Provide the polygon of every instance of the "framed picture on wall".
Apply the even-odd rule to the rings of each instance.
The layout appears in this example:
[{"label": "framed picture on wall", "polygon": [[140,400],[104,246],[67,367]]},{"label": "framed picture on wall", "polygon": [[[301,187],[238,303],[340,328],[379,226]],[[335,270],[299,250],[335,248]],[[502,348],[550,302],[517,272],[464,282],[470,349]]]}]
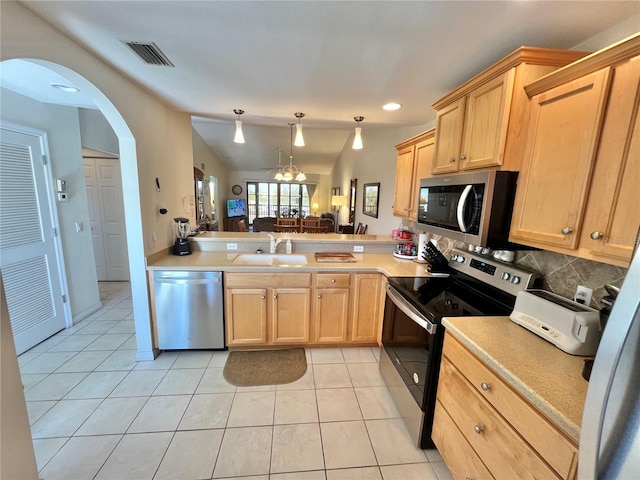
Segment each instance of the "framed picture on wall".
[{"label": "framed picture on wall", "polygon": [[380,183],[371,183],[369,184],[364,184],[363,199],[363,214],[377,218],[378,217],[378,213],[379,193]]}]

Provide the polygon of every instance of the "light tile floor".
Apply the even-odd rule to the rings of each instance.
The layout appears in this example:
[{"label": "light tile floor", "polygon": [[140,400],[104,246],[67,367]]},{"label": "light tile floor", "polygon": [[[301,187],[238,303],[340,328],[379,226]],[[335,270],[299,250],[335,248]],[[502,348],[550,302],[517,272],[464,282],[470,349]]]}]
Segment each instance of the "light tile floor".
[{"label": "light tile floor", "polygon": [[38,467],[42,479],[177,479],[182,480],[240,478],[247,480],[332,480],[363,479],[396,480],[443,480],[452,478],[437,451],[415,449],[378,372],[379,350],[368,348],[331,348],[307,349],[308,372],[299,380],[287,385],[259,387],[235,387],[224,380],[222,373],[228,352],[213,351],[165,352],[152,362],[136,362],[134,326],[129,282],[101,282],[99,287],[104,308],[71,328],[63,331],[19,356]]}]

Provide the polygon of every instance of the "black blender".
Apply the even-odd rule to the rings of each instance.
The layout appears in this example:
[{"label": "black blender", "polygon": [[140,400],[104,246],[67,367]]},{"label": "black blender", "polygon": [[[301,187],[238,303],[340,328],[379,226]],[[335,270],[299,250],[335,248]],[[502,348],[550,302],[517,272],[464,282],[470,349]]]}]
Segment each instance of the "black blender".
[{"label": "black blender", "polygon": [[176,217],[174,219],[176,227],[176,239],[173,248],[173,253],[180,256],[184,255],[188,255],[192,254],[188,238],[190,231],[190,224],[188,219],[183,217]]}]

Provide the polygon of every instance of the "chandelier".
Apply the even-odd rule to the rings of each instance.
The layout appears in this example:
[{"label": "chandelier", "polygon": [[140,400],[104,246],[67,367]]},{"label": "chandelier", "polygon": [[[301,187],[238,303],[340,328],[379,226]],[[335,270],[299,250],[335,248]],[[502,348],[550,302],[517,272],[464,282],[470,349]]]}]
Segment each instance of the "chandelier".
[{"label": "chandelier", "polygon": [[290,130],[290,151],[289,164],[284,166],[280,167],[274,178],[275,180],[280,181],[292,181],[295,177],[295,181],[300,182],[306,180],[306,175],[292,163],[293,161],[293,128],[296,124],[292,123],[288,123]]}]

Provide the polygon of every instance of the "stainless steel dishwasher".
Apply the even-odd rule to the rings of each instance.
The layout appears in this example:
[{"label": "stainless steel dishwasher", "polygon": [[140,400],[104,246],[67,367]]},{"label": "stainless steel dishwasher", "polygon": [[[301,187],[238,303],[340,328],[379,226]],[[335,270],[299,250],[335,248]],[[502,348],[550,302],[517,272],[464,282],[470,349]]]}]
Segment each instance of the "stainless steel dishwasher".
[{"label": "stainless steel dishwasher", "polygon": [[225,347],[224,336],[224,325],[222,272],[170,271],[154,271],[155,303],[159,349],[221,349]]}]

